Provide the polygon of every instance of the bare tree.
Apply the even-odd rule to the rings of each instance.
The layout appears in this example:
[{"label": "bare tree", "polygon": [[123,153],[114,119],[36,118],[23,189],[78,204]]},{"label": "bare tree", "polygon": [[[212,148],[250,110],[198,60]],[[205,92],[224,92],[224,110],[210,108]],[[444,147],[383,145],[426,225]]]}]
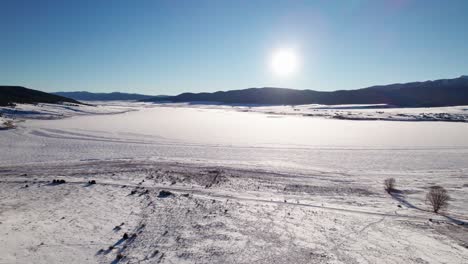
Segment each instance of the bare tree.
[{"label": "bare tree", "polygon": [[426,196],[427,201],[429,202],[433,209],[433,212],[437,213],[440,211],[439,210],[447,208],[450,197],[447,192],[443,187],[439,186],[432,186],[429,192]]},{"label": "bare tree", "polygon": [[390,193],[395,190],[395,184],[396,182],[394,178],[389,178],[385,179],[384,183],[384,187],[387,192]]}]

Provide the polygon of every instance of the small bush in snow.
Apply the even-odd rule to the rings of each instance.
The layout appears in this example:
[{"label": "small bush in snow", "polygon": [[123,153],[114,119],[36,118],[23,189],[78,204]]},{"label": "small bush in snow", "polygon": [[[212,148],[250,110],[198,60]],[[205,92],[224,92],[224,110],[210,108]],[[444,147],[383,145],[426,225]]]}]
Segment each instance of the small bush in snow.
[{"label": "small bush in snow", "polygon": [[66,181],[62,179],[59,180],[55,179],[51,182],[54,184],[64,184]]},{"label": "small bush in snow", "polygon": [[394,190],[395,190],[395,184],[396,182],[394,178],[388,178],[386,179],[385,179],[384,183],[384,187],[387,192],[390,193]]},{"label": "small bush in snow", "polygon": [[163,198],[168,197],[173,195],[173,193],[169,191],[163,190],[161,190],[158,195],[159,198]]},{"label": "small bush in snow", "polygon": [[439,186],[432,186],[430,189],[429,193],[426,195],[426,199],[432,207],[433,212],[437,213],[442,209],[444,209],[448,207],[448,203],[450,199],[450,197],[447,192],[443,187]]}]

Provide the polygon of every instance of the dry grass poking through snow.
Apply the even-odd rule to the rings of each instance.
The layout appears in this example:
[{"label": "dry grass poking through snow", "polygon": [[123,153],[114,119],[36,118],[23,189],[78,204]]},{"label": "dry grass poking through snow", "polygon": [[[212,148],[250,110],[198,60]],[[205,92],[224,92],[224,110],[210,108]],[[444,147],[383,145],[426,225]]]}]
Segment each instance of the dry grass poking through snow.
[{"label": "dry grass poking through snow", "polygon": [[[15,167],[0,167],[0,242],[3,246],[0,253],[0,263],[65,263],[311,263],[468,263],[468,227],[456,222],[465,211],[461,211],[451,219],[418,209],[423,200],[423,192],[415,190],[416,195],[398,196],[408,204],[393,198],[382,190],[382,178],[370,183],[336,174],[292,175],[224,168],[210,168],[171,163],[159,163],[139,161],[99,161],[62,164],[50,164]],[[64,184],[51,184],[52,179],[67,179]],[[456,194],[454,199],[467,199]]]}]

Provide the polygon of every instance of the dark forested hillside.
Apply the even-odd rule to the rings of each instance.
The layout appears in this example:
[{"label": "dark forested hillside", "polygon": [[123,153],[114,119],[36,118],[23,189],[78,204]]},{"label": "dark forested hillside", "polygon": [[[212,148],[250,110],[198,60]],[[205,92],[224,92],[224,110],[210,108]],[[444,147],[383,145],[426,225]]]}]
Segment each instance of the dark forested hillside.
[{"label": "dark forested hillside", "polygon": [[122,93],[118,92],[108,93],[93,93],[82,91],[76,92],[57,92],[53,94],[73,99],[83,101],[101,101],[124,100],[140,100],[152,98],[156,96],[138,94]]},{"label": "dark forested hillside", "polygon": [[222,91],[211,93],[185,93],[175,96],[171,96],[163,98],[154,98],[146,100],[156,102],[161,101],[184,102],[216,102],[232,104],[273,104],[275,105],[286,104],[385,104],[408,107],[439,106],[468,105],[468,77],[463,76],[455,79],[447,79],[431,81],[377,86],[354,90],[342,90],[330,92],[307,90],[299,90],[280,88],[252,88],[240,90]]},{"label": "dark forested hillside", "polygon": [[4,106],[9,105],[15,103],[27,103],[31,104],[36,103],[59,103],[63,102],[76,103],[80,103],[75,100],[52,94],[19,86],[0,86],[0,106]]}]

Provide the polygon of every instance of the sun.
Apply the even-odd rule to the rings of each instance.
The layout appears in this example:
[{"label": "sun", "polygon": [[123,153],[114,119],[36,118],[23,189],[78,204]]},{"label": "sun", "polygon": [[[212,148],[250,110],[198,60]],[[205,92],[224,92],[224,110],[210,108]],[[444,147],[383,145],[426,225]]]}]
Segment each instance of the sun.
[{"label": "sun", "polygon": [[282,77],[286,77],[290,76],[296,72],[297,72],[299,65],[298,57],[295,51],[291,49],[281,49],[276,51],[272,54],[271,61],[271,68],[273,72],[277,75]]}]

